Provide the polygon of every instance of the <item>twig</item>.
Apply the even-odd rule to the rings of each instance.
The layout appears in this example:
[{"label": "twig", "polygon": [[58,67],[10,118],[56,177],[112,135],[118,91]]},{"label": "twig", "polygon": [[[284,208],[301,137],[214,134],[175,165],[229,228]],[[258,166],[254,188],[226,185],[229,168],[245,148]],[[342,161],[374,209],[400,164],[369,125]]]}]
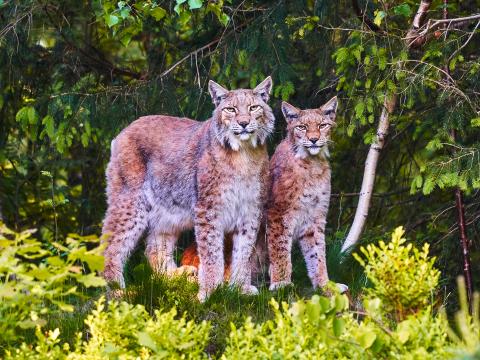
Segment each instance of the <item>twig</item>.
[{"label": "twig", "polygon": [[360,7],[358,3],[358,0],[352,0],[351,2],[354,10],[357,16],[371,31],[379,33],[383,33],[384,31],[371,20],[364,12]]}]

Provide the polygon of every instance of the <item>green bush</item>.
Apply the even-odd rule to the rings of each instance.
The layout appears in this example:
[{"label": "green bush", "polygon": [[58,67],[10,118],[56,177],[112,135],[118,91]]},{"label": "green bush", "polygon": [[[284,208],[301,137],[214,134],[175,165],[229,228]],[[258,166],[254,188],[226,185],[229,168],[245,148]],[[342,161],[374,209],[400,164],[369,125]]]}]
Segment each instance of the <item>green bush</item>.
[{"label": "green bush", "polygon": [[[351,309],[347,296],[337,293],[330,297],[314,295],[309,300],[299,299],[291,304],[271,300],[272,318],[256,323],[248,316],[240,327],[230,322],[230,331],[224,351],[217,354],[220,359],[450,359],[458,358],[475,359],[480,353],[480,298],[476,293],[472,316],[469,312],[463,284],[459,284],[461,309],[455,317],[455,327],[451,327],[443,310],[435,313],[431,298],[437,285],[439,275],[428,255],[428,246],[419,251],[402,238],[403,230],[399,228],[394,231],[390,244],[371,245],[362,251],[366,259],[358,258],[374,287],[366,290],[361,309]],[[103,297],[96,302],[96,306],[85,319],[86,330],[77,332],[76,340],[66,343],[59,329],[49,330],[45,322],[48,315],[55,311],[72,311],[72,304],[64,299],[79,293],[77,289],[70,281],[88,286],[102,283],[84,279],[97,279],[95,272],[101,268],[97,250],[87,250],[79,237],[71,236],[66,248],[56,244],[51,251],[32,238],[29,231],[17,234],[2,227],[1,250],[2,298],[1,309],[8,317],[2,316],[2,329],[10,338],[5,344],[5,359],[36,359],[40,360],[61,359],[197,359],[208,358],[207,349],[211,346],[215,332],[211,324],[206,321],[186,320],[186,314],[180,317],[174,307],[169,311],[153,310],[151,314],[141,305],[120,301],[105,302]],[[94,272],[87,276],[79,269],[73,270],[67,266],[78,267],[79,256]],[[23,335],[23,327],[36,326],[35,338],[31,341]],[[38,275],[39,270],[50,273],[49,277]],[[208,302],[222,301],[214,296]],[[16,286],[14,291],[5,291]]]},{"label": "green bush", "polygon": [[393,359],[414,358],[437,359],[446,357],[448,346],[447,332],[448,324],[443,314],[433,314],[431,306],[431,295],[437,286],[439,273],[433,266],[434,259],[428,258],[428,245],[420,252],[402,238],[403,232],[402,228],[397,228],[393,234],[391,243],[387,245],[381,241],[379,246],[371,245],[361,251],[366,255],[366,261],[356,256],[374,286],[366,292],[362,311],[349,311],[347,298],[343,295],[336,295],[330,298],[315,296],[310,300],[299,300],[290,307],[285,302],[280,307],[276,302],[272,302],[275,312],[275,318],[260,324],[255,324],[248,318],[243,327],[238,329],[233,326],[223,359],[249,359],[253,358],[268,359],[282,358],[307,359],[329,359],[348,358],[361,359],[384,358]]},{"label": "green bush", "polygon": [[88,339],[82,341],[82,333],[77,333],[77,342],[72,352],[68,344],[60,345],[59,336],[59,330],[50,331],[45,335],[37,328],[37,346],[33,347],[23,344],[20,349],[7,353],[7,359],[67,359],[71,360],[114,359],[199,359],[207,357],[204,351],[207,344],[210,327],[205,321],[197,325],[192,321],[187,321],[183,318],[176,319],[177,313],[175,309],[163,313],[157,310],[152,318],[143,306],[113,301],[106,305],[103,297],[97,301],[96,307],[87,318],[85,322],[88,328]]},{"label": "green bush", "polygon": [[[103,269],[103,259],[101,247],[97,246],[98,238],[94,237],[83,237],[72,235],[65,240],[66,246],[56,243],[45,244],[40,242],[33,237],[34,229],[16,233],[0,223],[0,334],[0,346],[19,344],[29,333],[29,329],[45,325],[48,317],[58,313],[58,311],[73,312],[74,308],[71,301],[82,296],[81,287],[97,287],[104,286],[104,280],[96,274]],[[91,250],[87,250],[87,245],[94,243],[95,247]],[[88,274],[84,271],[87,266],[89,270]]]},{"label": "green bush", "polygon": [[204,350],[207,344],[210,327],[206,321],[196,325],[193,321],[186,321],[183,317],[176,319],[177,313],[174,308],[164,313],[156,310],[152,318],[141,305],[134,305],[123,302],[109,302],[107,312],[102,298],[97,303],[97,309],[85,320],[89,330],[89,337],[87,341],[83,341],[77,348],[77,352],[70,354],[69,359],[92,359],[113,358],[134,359],[138,358],[197,359],[207,358]]},{"label": "green bush", "polygon": [[357,254],[353,255],[364,268],[366,275],[374,287],[366,290],[367,296],[374,297],[380,299],[387,312],[392,312],[398,322],[405,319],[408,314],[413,314],[424,308],[432,301],[434,292],[438,284],[440,273],[434,266],[435,259],[428,256],[429,244],[425,243],[421,251],[407,243],[403,237],[404,233],[403,227],[399,227],[393,232],[391,242],[386,244],[381,240],[378,246],[372,244],[359,250],[365,255],[365,261]]}]

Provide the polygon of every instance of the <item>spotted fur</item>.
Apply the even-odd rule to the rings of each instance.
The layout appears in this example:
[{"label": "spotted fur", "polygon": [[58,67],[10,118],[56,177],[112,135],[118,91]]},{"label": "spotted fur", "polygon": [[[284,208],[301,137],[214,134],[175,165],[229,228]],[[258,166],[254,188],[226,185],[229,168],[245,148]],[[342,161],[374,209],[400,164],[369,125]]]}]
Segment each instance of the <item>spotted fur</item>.
[{"label": "spotted fur", "polygon": [[280,143],[270,161],[270,185],[266,209],[267,225],[267,239],[270,262],[269,270],[272,290],[291,283],[292,268],[291,251],[293,242],[298,241],[305,260],[309,277],[314,287],[324,287],[328,281],[325,252],[325,228],[331,189],[330,181],[331,175],[328,159],[328,146],[331,130],[335,123],[337,100],[336,96],[318,109],[301,110],[285,102],[282,103],[282,110],[287,122],[287,138]]},{"label": "spotted fur", "polygon": [[211,80],[209,88],[215,107],[212,118],[203,122],[168,116],[146,116],[135,121],[121,132],[112,142],[111,157],[107,170],[107,189],[108,207],[102,232],[109,235],[105,252],[105,265],[104,276],[108,282],[117,282],[124,286],[123,267],[130,253],[134,249],[143,233],[147,231],[146,246],[146,255],[152,267],[157,271],[173,272],[177,268],[173,255],[178,236],[183,230],[194,228],[200,260],[199,275],[200,290],[199,297],[202,301],[222,282],[224,275],[224,234],[233,234],[233,247],[230,282],[238,285],[246,292],[256,292],[255,288],[251,286],[249,260],[257,236],[266,190],[268,171],[268,158],[265,143],[274,126],[274,117],[267,103],[272,84],[270,76],[253,90],[243,89],[229,91]]}]

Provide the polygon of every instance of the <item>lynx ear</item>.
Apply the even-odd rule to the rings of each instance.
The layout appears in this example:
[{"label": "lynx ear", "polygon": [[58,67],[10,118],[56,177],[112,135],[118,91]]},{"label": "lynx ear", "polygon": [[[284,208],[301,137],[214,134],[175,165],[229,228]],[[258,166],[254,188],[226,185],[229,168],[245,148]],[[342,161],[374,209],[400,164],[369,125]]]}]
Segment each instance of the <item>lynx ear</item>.
[{"label": "lynx ear", "polygon": [[333,121],[335,120],[338,103],[337,98],[337,96],[335,96],[326,103],[320,109],[324,114],[325,115],[329,116],[329,118]]},{"label": "lynx ear", "polygon": [[298,119],[300,111],[301,110],[292,105],[284,101],[283,101],[281,106],[282,112],[286,120],[289,122],[293,120]]},{"label": "lynx ear", "polygon": [[265,103],[268,102],[270,93],[272,88],[272,80],[271,76],[269,76],[253,89],[254,93],[260,96]]},{"label": "lynx ear", "polygon": [[222,99],[224,99],[226,95],[229,91],[217,83],[210,79],[209,84],[209,91],[213,102],[216,107],[218,106]]}]

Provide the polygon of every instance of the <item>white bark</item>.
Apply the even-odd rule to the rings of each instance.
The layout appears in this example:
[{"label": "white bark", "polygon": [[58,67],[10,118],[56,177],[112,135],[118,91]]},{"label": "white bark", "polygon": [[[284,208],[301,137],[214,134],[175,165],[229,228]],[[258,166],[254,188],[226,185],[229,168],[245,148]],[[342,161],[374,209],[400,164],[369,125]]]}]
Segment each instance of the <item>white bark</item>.
[{"label": "white bark", "polygon": [[423,24],[432,2],[432,0],[421,0],[420,4],[416,14],[413,20],[411,28],[408,32],[406,38],[408,47],[420,47],[426,40],[425,36],[421,37],[419,34],[419,30]]},{"label": "white bark", "polygon": [[369,212],[370,202],[373,191],[374,183],[379,155],[384,145],[385,139],[388,133],[390,123],[389,118],[395,107],[397,99],[396,95],[385,96],[384,104],[378,125],[376,139],[371,145],[366,159],[363,179],[357,207],[353,223],[346,239],[340,251],[344,252],[352,248],[359,240],[365,224]]}]

